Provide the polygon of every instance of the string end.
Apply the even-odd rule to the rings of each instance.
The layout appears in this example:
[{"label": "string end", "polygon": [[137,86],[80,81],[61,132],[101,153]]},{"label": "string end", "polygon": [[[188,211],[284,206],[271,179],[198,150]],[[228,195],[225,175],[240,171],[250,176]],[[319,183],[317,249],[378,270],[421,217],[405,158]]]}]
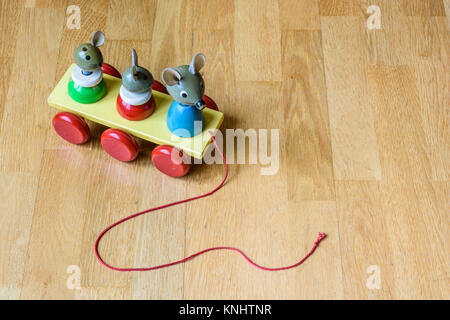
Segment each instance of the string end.
[{"label": "string end", "polygon": [[317,245],[328,235],[324,234],[326,233],[320,232],[318,234],[317,240],[315,241],[315,245]]}]

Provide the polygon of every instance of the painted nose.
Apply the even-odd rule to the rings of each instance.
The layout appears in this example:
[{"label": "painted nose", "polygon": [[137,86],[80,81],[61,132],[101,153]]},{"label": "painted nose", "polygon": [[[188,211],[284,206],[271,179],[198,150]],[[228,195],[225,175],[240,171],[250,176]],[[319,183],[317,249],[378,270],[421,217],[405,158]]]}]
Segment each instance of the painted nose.
[{"label": "painted nose", "polygon": [[195,105],[197,109],[202,110],[204,108],[205,108],[206,105],[204,100],[202,99],[198,101]]}]

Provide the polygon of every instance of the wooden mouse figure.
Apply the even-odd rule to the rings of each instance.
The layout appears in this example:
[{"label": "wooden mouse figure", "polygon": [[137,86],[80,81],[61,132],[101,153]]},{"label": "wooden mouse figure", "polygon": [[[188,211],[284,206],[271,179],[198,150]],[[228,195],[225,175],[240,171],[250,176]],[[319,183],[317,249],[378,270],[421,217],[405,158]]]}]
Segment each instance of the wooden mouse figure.
[{"label": "wooden mouse figure", "polygon": [[206,59],[202,53],[196,53],[189,66],[185,65],[179,66],[175,68],[165,68],[162,73],[162,78],[167,87],[168,92],[175,100],[171,105],[168,111],[167,118],[167,126],[171,132],[180,137],[192,137],[202,132],[205,120],[202,110],[206,105],[203,99],[205,89],[203,79],[199,72],[201,68],[205,65]]},{"label": "wooden mouse figure", "polygon": [[103,63],[103,57],[99,47],[103,44],[105,39],[104,34],[100,31],[96,31],[93,35],[90,43],[84,43],[77,47],[74,53],[75,66],[72,71],[71,78],[68,85],[68,91],[71,98],[80,103],[93,103],[101,99],[106,93],[106,85],[103,79],[102,65]]},{"label": "wooden mouse figure", "polygon": [[117,100],[117,109],[120,115],[125,118],[133,121],[146,119],[152,114],[155,108],[155,102],[152,93],[152,89],[151,87],[154,81],[152,74],[146,69],[138,65],[138,58],[135,50],[132,48],[132,66],[125,71],[122,76],[122,84]]}]

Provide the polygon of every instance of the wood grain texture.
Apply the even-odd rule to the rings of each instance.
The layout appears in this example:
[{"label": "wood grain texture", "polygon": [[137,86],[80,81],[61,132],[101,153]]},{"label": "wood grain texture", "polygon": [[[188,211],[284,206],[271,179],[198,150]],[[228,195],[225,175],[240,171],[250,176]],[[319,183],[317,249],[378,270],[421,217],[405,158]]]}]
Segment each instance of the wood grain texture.
[{"label": "wood grain texture", "polygon": [[[431,183],[431,168],[420,117],[421,113],[419,106],[418,90],[415,84],[412,69],[406,66],[392,67],[370,67],[369,74],[369,82],[372,104],[376,115],[375,124],[379,148],[383,179],[380,183],[382,191],[382,202],[386,207],[385,212],[389,212],[386,231],[391,243],[397,239],[402,239],[400,244],[392,253],[395,283],[394,290],[395,296],[403,299],[423,297],[444,297],[448,291],[448,283],[444,281],[435,281],[441,274],[445,274],[449,264],[444,243],[447,243],[448,215],[442,216],[438,208],[438,201]],[[412,252],[412,255],[403,255],[404,251]],[[423,240],[416,241],[417,237]]]},{"label": "wood grain texture", "polygon": [[153,20],[156,10],[156,1],[140,0],[119,1],[111,0],[108,8],[106,30],[111,40],[147,40],[151,41],[153,25]]},{"label": "wood grain texture", "polygon": [[334,200],[334,181],[327,99],[325,92],[326,86],[322,50],[321,37],[320,32],[296,31],[294,32],[284,32],[282,40],[283,51],[283,75],[284,81],[282,89],[284,112],[284,117],[283,121],[286,128],[298,128],[294,130],[286,130],[285,134],[287,142],[284,146],[283,166],[298,168],[294,171],[287,171],[285,179],[288,181],[289,199],[318,200]]},{"label": "wood grain texture", "polygon": [[402,2],[405,13],[410,16],[445,16],[445,9],[444,4],[442,0],[403,0]]},{"label": "wood grain texture", "polygon": [[[386,233],[387,223],[385,215],[390,214],[383,205],[382,192],[379,182],[375,181],[337,181],[336,188],[337,207],[340,236],[342,268],[345,297],[351,299],[375,299],[384,298],[391,299],[395,298],[394,288],[395,284],[392,265],[392,250],[395,250],[396,245],[392,243]],[[378,269],[381,282],[379,290],[367,290],[367,280],[373,267]]]},{"label": "wood grain texture", "polygon": [[304,0],[300,1],[296,0],[279,0],[280,24],[281,30],[320,30],[319,0]]},{"label": "wood grain texture", "polygon": [[161,74],[163,69],[169,66],[174,67],[179,65],[188,64],[192,58],[192,44],[193,22],[192,17],[194,8],[191,2],[183,0],[171,1],[158,0],[154,22],[152,46],[151,61],[149,66],[156,79],[161,79]]},{"label": "wood grain texture", "polygon": [[23,1],[23,6],[26,8],[64,8],[66,4],[67,0],[20,0]]},{"label": "wood grain texture", "polygon": [[[450,208],[449,51],[448,27],[450,4],[448,0],[266,0],[262,1],[178,0],[87,1],[0,0],[0,244],[0,299],[280,299],[446,299],[450,296],[449,217]],[[130,65],[131,47],[137,50],[140,64],[148,68],[159,81],[162,69],[188,63],[195,52],[203,52],[208,60],[203,70],[207,93],[225,114],[221,132],[231,129],[279,129],[279,170],[273,175],[260,175],[264,164],[235,164],[230,164],[230,177],[224,188],[211,197],[137,218],[109,232],[100,243],[100,250],[106,261],[117,266],[149,266],[170,262],[210,246],[235,245],[263,266],[291,265],[310,250],[319,230],[328,234],[316,252],[303,266],[284,272],[264,272],[251,267],[239,255],[229,252],[212,252],[181,265],[152,272],[118,273],[102,267],[93,256],[94,239],[107,225],[137,211],[204,193],[217,185],[224,173],[224,165],[195,165],[189,175],[179,180],[164,176],[150,163],[153,144],[139,140],[141,155],[132,163],[119,163],[106,154],[98,141],[105,127],[89,122],[93,138],[83,146],[68,145],[55,134],[50,123],[56,111],[47,106],[47,97],[73,59],[73,51],[80,43],[88,42],[95,29],[105,31],[106,41],[101,48],[105,60],[122,72]],[[380,6],[381,29],[371,30],[366,27],[368,5]],[[69,29],[66,24],[68,5],[80,6],[81,29]],[[367,286],[374,266],[380,271],[380,288]],[[71,287],[75,270],[79,270],[79,288]],[[246,144],[245,159],[256,154]],[[224,138],[224,150],[230,149],[230,139]]]},{"label": "wood grain texture", "polygon": [[[377,136],[383,178],[393,181],[407,181],[411,179],[423,180],[431,178],[431,166],[426,150],[425,135],[420,117],[421,113],[417,88],[414,81],[414,76],[411,69],[407,66],[393,67],[376,67],[369,68],[369,78],[371,98],[371,104],[374,110],[375,118],[375,128]],[[408,122],[403,121],[408,118]]]},{"label": "wood grain texture", "polygon": [[236,79],[240,81],[278,81],[282,79],[280,74],[281,66],[280,29],[279,18],[279,8],[277,2],[269,0],[252,0],[248,1],[235,1],[234,51],[236,59],[235,62],[235,69]]},{"label": "wood grain texture", "polygon": [[379,180],[381,177],[376,138],[373,126],[373,112],[368,103],[367,93],[368,95],[366,69],[367,61],[363,52],[362,39],[363,27],[358,17],[322,17],[322,31],[324,58],[331,136],[333,151],[333,159],[335,178],[339,180]]},{"label": "wood grain texture", "polygon": [[3,66],[0,70],[0,121],[2,120],[4,113],[5,105],[9,87],[9,81],[11,76],[12,64],[13,64],[10,58],[0,58],[0,62]]},{"label": "wood grain texture", "polygon": [[360,8],[358,0],[319,0],[320,8],[320,16],[354,16],[358,15]]},{"label": "wood grain texture", "polygon": [[[427,27],[422,29],[421,38],[428,40],[427,55],[410,64],[415,72],[416,85],[418,89],[420,108],[421,121],[425,132],[425,138],[429,160],[431,164],[431,175],[433,180],[448,181],[450,177],[449,167],[450,159],[450,132],[449,128],[450,116],[450,98],[449,91],[450,75],[448,66],[450,45],[448,37],[442,37],[441,34],[446,32],[446,22],[444,17],[431,17],[426,23]],[[424,25],[420,17],[418,23]]]},{"label": "wood grain texture", "polygon": [[446,18],[447,22],[447,26],[450,27],[450,1],[448,0],[443,0],[445,8]]},{"label": "wood grain texture", "polygon": [[[58,55],[64,17],[64,9],[23,9],[18,20],[18,31],[14,62],[10,79],[10,84],[4,108],[4,112],[1,126],[2,138],[0,142],[0,172],[21,172],[39,174],[43,146],[48,128],[47,96],[51,92],[56,70],[56,64],[54,60]],[[39,47],[41,50],[29,50],[30,47]],[[39,29],[39,34],[35,35],[36,29]],[[23,81],[26,74],[27,81]],[[28,130],[23,130],[24,126]]]},{"label": "wood grain texture", "polygon": [[[69,275],[65,272],[70,265],[80,266],[80,257],[83,240],[82,227],[90,210],[86,210],[89,205],[88,198],[92,187],[83,187],[83,183],[90,175],[90,170],[86,170],[94,160],[86,155],[90,152],[86,150],[71,150],[60,152],[51,150],[43,153],[42,166],[32,223],[32,227],[28,249],[28,256],[21,298],[26,299],[55,299],[62,298],[69,299],[75,297],[75,291],[67,289],[66,282]],[[73,245],[66,246],[67,242]]]},{"label": "wood grain texture", "polygon": [[2,231],[1,235],[0,250],[0,298],[5,299],[18,299],[21,293],[25,271],[25,266],[27,262],[28,246],[33,215],[33,211],[38,184],[38,178],[28,173],[0,173],[0,227]]},{"label": "wood grain texture", "polygon": [[[0,0],[0,30],[2,30],[2,35],[0,39],[0,57],[3,58],[7,57],[10,58],[14,58],[15,48],[17,41],[18,20],[22,9],[19,1]],[[15,59],[9,59],[13,61]]]}]

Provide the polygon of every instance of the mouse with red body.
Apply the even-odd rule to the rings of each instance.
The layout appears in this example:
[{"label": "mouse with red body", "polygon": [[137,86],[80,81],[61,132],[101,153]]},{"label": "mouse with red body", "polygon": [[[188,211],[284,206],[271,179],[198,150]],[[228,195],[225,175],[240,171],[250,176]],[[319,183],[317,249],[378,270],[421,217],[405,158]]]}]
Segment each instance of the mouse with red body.
[{"label": "mouse with red body", "polygon": [[138,59],[136,51],[132,48],[132,66],[125,71],[122,76],[122,85],[120,89],[120,92],[117,98],[117,109],[120,115],[126,119],[134,121],[146,119],[152,114],[155,108],[155,102],[152,93],[152,85],[154,81],[152,74],[146,69],[138,65]]}]

